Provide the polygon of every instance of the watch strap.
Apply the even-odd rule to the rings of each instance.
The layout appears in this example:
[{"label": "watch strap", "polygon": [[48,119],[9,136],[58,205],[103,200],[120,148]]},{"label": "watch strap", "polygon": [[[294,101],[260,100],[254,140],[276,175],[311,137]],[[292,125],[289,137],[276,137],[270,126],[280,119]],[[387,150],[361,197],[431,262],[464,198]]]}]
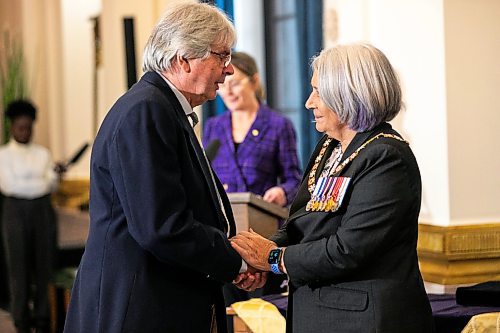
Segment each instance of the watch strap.
[{"label": "watch strap", "polygon": [[[279,250],[279,254],[277,258],[275,257],[272,261],[270,257],[269,261],[271,270],[272,273],[277,274],[285,274],[280,270],[279,266],[281,262],[281,258],[283,254],[283,252],[282,248],[278,248],[271,251],[272,252],[278,252]],[[271,253],[270,256],[271,258]]]},{"label": "watch strap", "polygon": [[277,274],[283,274],[279,268],[279,264],[272,264],[270,265],[272,273]]}]

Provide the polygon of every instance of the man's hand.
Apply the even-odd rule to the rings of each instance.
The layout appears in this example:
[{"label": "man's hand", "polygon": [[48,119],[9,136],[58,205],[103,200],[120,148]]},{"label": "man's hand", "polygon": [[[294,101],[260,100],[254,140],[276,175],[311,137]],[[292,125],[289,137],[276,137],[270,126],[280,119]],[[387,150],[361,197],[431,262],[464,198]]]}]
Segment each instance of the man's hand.
[{"label": "man's hand", "polygon": [[233,282],[234,285],[243,290],[249,291],[253,291],[264,286],[267,280],[268,272],[264,272],[256,270],[253,266],[248,266],[247,272],[239,274]]},{"label": "man's hand", "polygon": [[250,232],[245,231],[241,232],[230,240],[233,247],[248,264],[261,271],[269,271],[270,267],[268,260],[269,254],[271,250],[277,248],[277,245],[273,242],[267,239],[250,229]]},{"label": "man's hand", "polygon": [[65,164],[61,162],[57,162],[54,167],[54,171],[61,177],[67,170],[66,164]]}]

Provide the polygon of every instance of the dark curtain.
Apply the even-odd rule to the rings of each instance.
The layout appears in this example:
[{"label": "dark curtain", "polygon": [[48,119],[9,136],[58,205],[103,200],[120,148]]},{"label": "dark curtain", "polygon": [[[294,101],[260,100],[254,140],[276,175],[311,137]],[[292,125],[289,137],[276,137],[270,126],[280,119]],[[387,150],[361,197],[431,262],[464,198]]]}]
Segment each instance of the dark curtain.
[{"label": "dark curtain", "polygon": [[[203,121],[210,117],[220,114],[224,112],[226,108],[221,98],[217,95],[216,99],[212,101],[209,101],[203,104],[202,108],[203,112],[202,117]],[[208,3],[214,5],[219,8],[223,10],[234,23],[234,17],[233,0],[203,0],[199,2]]]},{"label": "dark curtain", "polygon": [[[299,45],[301,63],[307,66],[301,66],[301,75],[304,79],[301,81],[302,85],[302,95],[304,103],[311,93],[310,80],[312,73],[311,67],[309,66],[311,58],[319,53],[323,47],[322,19],[323,11],[323,1],[315,1],[297,0],[298,6],[301,10],[298,11],[300,16],[298,22],[303,23],[299,25],[300,36]],[[310,121],[302,121],[302,125],[301,129],[304,139],[302,143],[302,161],[307,162],[315,147],[317,142],[322,134],[316,131],[314,123]],[[303,111],[307,113],[311,111]]]},{"label": "dark curtain", "polygon": [[311,91],[310,80],[312,73],[310,67],[310,59],[321,51],[323,38],[322,25],[323,1],[289,0],[264,0],[266,60],[266,80],[268,104],[292,120],[298,135],[298,147],[299,157],[304,168],[321,134],[316,131],[315,126],[312,122],[311,111],[306,110],[304,104]]}]

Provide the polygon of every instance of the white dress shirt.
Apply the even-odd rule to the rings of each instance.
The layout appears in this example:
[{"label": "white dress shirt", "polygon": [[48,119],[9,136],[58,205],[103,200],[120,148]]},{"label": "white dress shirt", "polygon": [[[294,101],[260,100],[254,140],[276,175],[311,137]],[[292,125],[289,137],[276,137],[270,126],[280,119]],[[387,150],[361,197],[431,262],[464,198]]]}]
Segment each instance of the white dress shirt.
[{"label": "white dress shirt", "polygon": [[[191,118],[189,115],[194,112],[191,106],[186,98],[168,79],[158,72],[158,73],[166,82],[172,90],[179,101],[191,125],[194,126]],[[226,220],[226,224],[228,227],[228,234],[229,232],[229,222],[228,224],[226,213],[216,185],[215,186],[215,181],[213,178],[212,169],[210,168],[213,183],[217,192],[218,200],[224,216]],[[246,262],[242,258],[242,265],[240,268],[240,273],[246,272],[248,267]],[[210,166],[209,162],[205,154],[205,159],[207,160],[207,164]]]},{"label": "white dress shirt", "polygon": [[58,181],[57,176],[54,170],[54,166],[50,152],[44,147],[33,143],[21,144],[12,139],[8,143],[0,148],[0,190],[4,195],[24,199],[31,199],[38,198],[51,193],[56,189]]},{"label": "white dress shirt", "polygon": [[[172,90],[180,103],[182,108],[186,115],[188,115],[195,111],[193,111],[193,109],[186,98],[169,80],[160,73],[158,71],[158,74],[162,77]],[[188,116],[188,119],[190,122],[192,124],[190,119]]]}]

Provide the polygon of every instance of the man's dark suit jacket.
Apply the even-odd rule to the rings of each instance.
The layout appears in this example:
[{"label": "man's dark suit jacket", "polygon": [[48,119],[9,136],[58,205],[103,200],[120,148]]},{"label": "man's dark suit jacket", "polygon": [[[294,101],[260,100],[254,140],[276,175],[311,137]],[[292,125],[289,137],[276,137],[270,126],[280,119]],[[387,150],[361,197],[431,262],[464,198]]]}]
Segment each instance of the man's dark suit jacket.
[{"label": "man's dark suit jacket", "polygon": [[[196,137],[178,100],[161,76],[153,72],[149,72],[117,101],[105,118],[93,145],[91,161],[90,216],[90,229],[85,251],[78,272],[66,321],[65,332],[72,333],[155,332],[209,332],[213,306],[216,304],[219,332],[225,332],[225,310],[222,295],[221,282],[234,279],[241,265],[241,258],[231,247],[226,234],[227,226],[220,208],[208,166]],[[217,181],[231,228],[231,235],[235,232],[231,208],[221,184]]]},{"label": "man's dark suit jacket", "polygon": [[[433,331],[431,311],[419,270],[416,249],[421,193],[421,180],[416,160],[407,144],[392,138],[380,138],[367,145],[352,162],[335,176],[352,177],[340,209],[336,212],[306,212],[305,207],[310,197],[307,187],[307,178],[313,163],[326,137],[325,135],[313,154],[297,196],[290,209],[290,217],[285,225],[272,239],[280,246],[288,246],[283,258],[290,280],[290,291],[287,324],[287,332],[301,333],[312,332],[341,332],[427,333]],[[366,141],[379,133],[397,134],[386,122],[371,131],[356,134],[343,155],[344,160]],[[333,141],[324,156],[317,173],[317,179],[326,160],[337,143]]]}]

